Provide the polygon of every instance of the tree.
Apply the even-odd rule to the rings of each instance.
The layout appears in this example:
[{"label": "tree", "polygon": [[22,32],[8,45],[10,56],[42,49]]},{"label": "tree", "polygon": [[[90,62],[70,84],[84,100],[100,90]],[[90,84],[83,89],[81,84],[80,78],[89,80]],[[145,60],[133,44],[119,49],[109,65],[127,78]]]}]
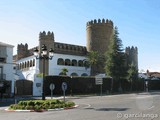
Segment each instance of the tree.
[{"label": "tree", "polygon": [[61,72],[60,75],[67,75],[68,69],[67,68],[63,68],[62,70],[61,68]]},{"label": "tree", "polygon": [[122,43],[122,41],[119,37],[118,29],[116,26],[113,32],[113,33],[109,47],[109,49],[106,53],[106,61],[105,68],[106,74],[112,77],[114,81],[115,80],[118,81],[119,85],[119,91],[122,91],[122,85],[121,87],[122,81],[122,80],[126,78],[127,72],[125,63],[126,63],[125,55],[123,51],[124,51]]},{"label": "tree", "polygon": [[129,65],[128,68],[128,74],[127,78],[130,83],[130,91],[132,91],[133,86],[133,82],[135,82],[138,78],[138,70],[137,70],[135,65],[133,63]]},{"label": "tree", "polygon": [[91,75],[94,75],[98,72],[100,71],[97,71],[99,67],[103,67],[100,65],[103,65],[104,59],[104,55],[101,54],[97,51],[91,51],[87,54],[87,58],[88,64],[84,65],[88,67],[89,66],[91,66]]}]

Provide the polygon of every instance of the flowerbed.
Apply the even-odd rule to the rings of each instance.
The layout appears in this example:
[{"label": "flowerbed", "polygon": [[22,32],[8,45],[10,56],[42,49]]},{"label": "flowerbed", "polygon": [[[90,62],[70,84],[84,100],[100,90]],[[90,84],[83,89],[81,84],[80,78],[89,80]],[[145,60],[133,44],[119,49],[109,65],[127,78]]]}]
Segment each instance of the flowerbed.
[{"label": "flowerbed", "polygon": [[73,102],[69,101],[65,102],[61,100],[56,100],[50,99],[52,100],[33,100],[19,101],[18,104],[13,104],[9,106],[9,110],[32,110],[36,111],[45,110],[51,109],[62,108],[67,108],[72,107],[76,104]]}]

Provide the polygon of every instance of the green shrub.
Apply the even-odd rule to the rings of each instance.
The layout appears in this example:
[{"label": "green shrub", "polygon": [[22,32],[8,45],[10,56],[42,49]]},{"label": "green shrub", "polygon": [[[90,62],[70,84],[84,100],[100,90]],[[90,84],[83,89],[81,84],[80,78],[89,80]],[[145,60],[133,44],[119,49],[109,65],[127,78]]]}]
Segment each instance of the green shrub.
[{"label": "green shrub", "polygon": [[75,103],[70,101],[68,101],[65,103],[65,107],[71,107],[75,105]]},{"label": "green shrub", "polygon": [[29,110],[34,110],[34,106],[30,106],[28,105],[24,107],[26,108],[24,109]]},{"label": "green shrub", "polygon": [[61,100],[27,100],[25,101],[19,101],[18,104],[14,104],[10,105],[9,109],[15,110],[19,109],[24,110],[24,109],[29,110],[39,110],[46,109],[44,110],[50,109],[61,108],[74,106],[75,104],[74,102],[70,102],[70,101],[65,102]]},{"label": "green shrub", "polygon": [[42,106],[40,105],[35,105],[34,108],[36,110],[41,110],[42,108]]},{"label": "green shrub", "polygon": [[55,105],[53,104],[52,103],[49,107],[49,109],[55,109]]},{"label": "green shrub", "polygon": [[21,106],[17,104],[13,104],[11,105],[10,105],[9,109],[16,110],[21,108]]}]

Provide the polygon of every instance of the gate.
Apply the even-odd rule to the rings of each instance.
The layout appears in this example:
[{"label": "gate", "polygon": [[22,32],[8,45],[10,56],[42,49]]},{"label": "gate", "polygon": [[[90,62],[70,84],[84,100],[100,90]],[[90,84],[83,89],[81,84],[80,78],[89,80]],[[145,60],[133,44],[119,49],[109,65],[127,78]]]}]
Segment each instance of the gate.
[{"label": "gate", "polygon": [[15,94],[18,95],[32,95],[33,87],[33,82],[29,80],[17,80],[15,83]]}]

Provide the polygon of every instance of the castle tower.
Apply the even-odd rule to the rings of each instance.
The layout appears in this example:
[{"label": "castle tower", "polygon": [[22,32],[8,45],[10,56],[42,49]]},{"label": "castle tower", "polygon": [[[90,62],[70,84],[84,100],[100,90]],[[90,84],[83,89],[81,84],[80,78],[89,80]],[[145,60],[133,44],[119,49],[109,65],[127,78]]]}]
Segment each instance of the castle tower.
[{"label": "castle tower", "polygon": [[[103,55],[105,54],[105,53],[108,49],[109,43],[110,45],[110,40],[112,36],[113,32],[113,23],[112,21],[107,19],[108,20],[102,19],[103,20],[98,19],[98,21],[96,20],[92,20],[88,22],[87,21],[86,30],[86,34],[87,46],[87,50],[88,52],[92,51],[96,51]],[[105,73],[104,67],[104,63],[103,65],[100,65],[102,66],[98,68],[96,67],[95,69],[94,65],[91,71],[91,75],[94,75],[100,73]]]},{"label": "castle tower", "polygon": [[[54,49],[54,36],[53,32],[48,31],[48,32],[47,34],[44,30],[43,32],[40,32],[39,37],[39,46],[40,54],[42,50],[42,46],[44,43],[47,47],[48,52],[49,51],[51,47],[52,48]],[[49,64],[48,60],[45,60],[45,71],[46,73],[44,74],[48,75],[48,72]],[[39,67],[41,74],[43,71],[43,63],[42,62],[44,61],[40,61]]]},{"label": "castle tower", "polygon": [[40,50],[41,52],[41,48],[44,43],[46,45],[48,49],[53,48],[54,50],[53,46],[54,48],[54,35],[52,31],[52,34],[49,30],[47,34],[44,30],[42,33],[40,31],[39,38],[39,44]]},{"label": "castle tower", "polygon": [[24,45],[21,43],[22,44],[18,44],[17,49],[17,60],[19,60],[19,59],[27,57],[29,54],[28,48],[28,44],[27,43]]},{"label": "castle tower", "polygon": [[97,20],[91,20],[91,21],[87,23],[86,27],[87,47],[87,51],[97,51],[101,53],[105,53],[107,51],[108,47],[113,31],[113,23],[112,21],[107,19],[108,20],[102,19],[102,22],[99,18],[97,22]]},{"label": "castle tower", "polygon": [[129,48],[131,47],[126,47],[125,52],[127,56],[127,64],[130,65],[128,64],[133,64],[136,68],[138,71],[138,48],[136,47],[131,46],[133,47]]}]

